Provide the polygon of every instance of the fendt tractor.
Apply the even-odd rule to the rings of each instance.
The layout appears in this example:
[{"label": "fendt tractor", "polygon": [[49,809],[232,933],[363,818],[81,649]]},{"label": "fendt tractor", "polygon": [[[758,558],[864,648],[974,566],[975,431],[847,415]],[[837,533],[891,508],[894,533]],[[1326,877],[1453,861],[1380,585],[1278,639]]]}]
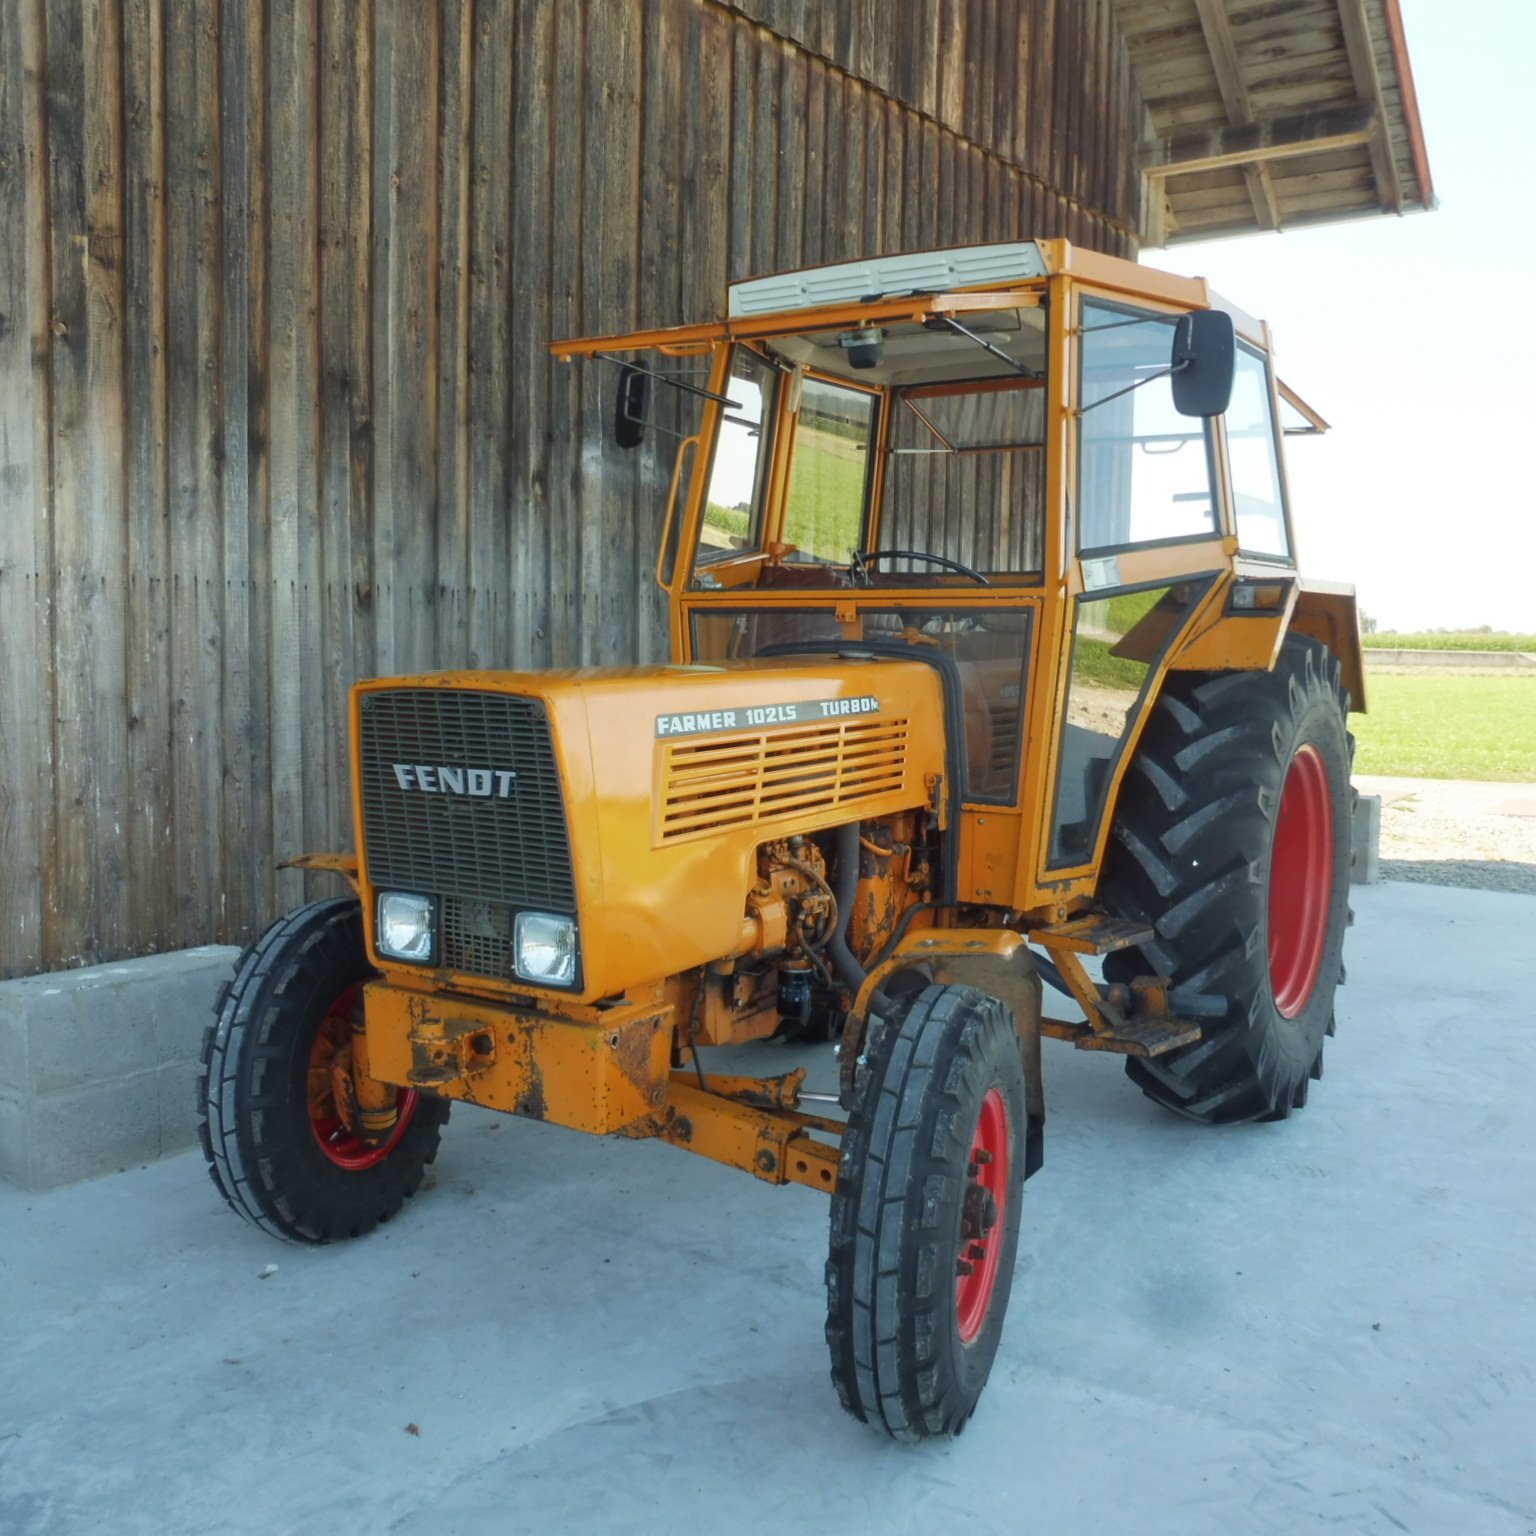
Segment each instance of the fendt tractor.
[{"label": "fendt tractor", "polygon": [[[556,357],[613,373],[612,453],[680,435],[656,574],[669,602],[670,663],[538,672],[452,672],[361,681],[350,697],[356,852],[299,858],[352,887],[280,920],[241,957],[207,1036],[200,1087],[204,1147],[215,1182],[234,1210],[275,1236],[315,1243],[367,1233],[419,1188],[455,1099],[594,1134],[660,1139],[777,1184],[806,1184],[830,1197],[826,1338],[843,1406],[900,1440],[959,1433],[975,1408],[999,1344],[1019,1240],[1022,1186],[1043,1159],[1042,1035],[1122,1056],[1133,1084],[1172,1112],[1213,1125],[1287,1117],[1321,1074],[1346,930],[1352,799],[1347,711],[1363,702],[1353,590],[1298,575],[1281,452],[1282,429],[1325,425],[1273,375],[1267,329],[1188,280],[1046,240],[893,256],[735,282],[717,322],[553,344]],[[711,1049],[777,1039],[807,1042],[824,1091],[806,1088],[806,1068],[742,1076]],[[1042,1013],[1042,980],[1076,1005]]]}]

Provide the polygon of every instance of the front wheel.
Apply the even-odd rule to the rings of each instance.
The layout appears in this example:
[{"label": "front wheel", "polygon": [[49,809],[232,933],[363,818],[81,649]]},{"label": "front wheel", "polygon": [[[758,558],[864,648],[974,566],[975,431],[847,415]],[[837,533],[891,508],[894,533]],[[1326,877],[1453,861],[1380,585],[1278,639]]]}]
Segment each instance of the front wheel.
[{"label": "front wheel", "polygon": [[859,1082],[844,1138],[838,1183],[832,1200],[826,1329],[834,1382],[846,1410],[904,1442],[961,1432],[977,1405],[999,1345],[1015,1264],[1025,1166],[1026,1104],[1022,1049],[1014,1021],[1005,1004],[971,986],[929,985],[916,994],[867,1046],[868,1070]]},{"label": "front wheel", "polygon": [[359,903],[344,898],[311,904],[278,921],[239,959],[234,979],[223,989],[204,1041],[198,1092],[201,1141],[213,1182],[236,1213],[277,1237],[315,1243],[362,1235],[393,1215],[417,1188],[436,1153],[449,1104],[413,1090],[371,1085],[382,1109],[360,1106],[351,1061],[363,984],[374,975],[367,962]]}]

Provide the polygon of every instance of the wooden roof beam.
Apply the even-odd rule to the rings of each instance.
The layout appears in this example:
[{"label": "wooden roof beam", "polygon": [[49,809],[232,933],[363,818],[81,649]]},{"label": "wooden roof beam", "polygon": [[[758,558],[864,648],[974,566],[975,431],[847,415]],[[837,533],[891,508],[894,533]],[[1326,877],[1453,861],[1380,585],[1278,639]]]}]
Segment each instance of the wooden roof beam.
[{"label": "wooden roof beam", "polygon": [[1381,205],[1384,211],[1402,213],[1404,206],[1404,197],[1386,127],[1387,119],[1382,88],[1364,0],[1338,0],[1340,18],[1346,51],[1358,96],[1375,108],[1376,127],[1369,141],[1371,162]]},{"label": "wooden roof beam", "polygon": [[[1238,62],[1236,46],[1223,0],[1195,0],[1203,34],[1230,124],[1237,125],[1250,122],[1254,115]],[[1277,230],[1280,225],[1280,213],[1272,184],[1264,165],[1244,165],[1243,173],[1257,223],[1261,230]]]},{"label": "wooden roof beam", "polygon": [[1139,169],[1152,178],[1238,166],[1257,169],[1270,161],[1372,142],[1379,116],[1369,104],[1358,104],[1294,115],[1263,118],[1243,124],[1169,137],[1143,144],[1139,153]]}]

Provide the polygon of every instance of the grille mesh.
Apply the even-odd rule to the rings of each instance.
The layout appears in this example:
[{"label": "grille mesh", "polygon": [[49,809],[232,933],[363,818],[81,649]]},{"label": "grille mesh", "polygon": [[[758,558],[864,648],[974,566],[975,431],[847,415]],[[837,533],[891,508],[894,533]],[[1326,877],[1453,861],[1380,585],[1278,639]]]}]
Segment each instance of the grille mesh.
[{"label": "grille mesh", "polygon": [[474,975],[509,978],[512,974],[512,911],[501,904],[449,897],[442,902],[442,964],[448,969]]},{"label": "grille mesh", "polygon": [[[379,886],[575,915],[574,877],[564,805],[547,714],[540,701],[501,694],[438,688],[388,690],[364,694],[361,703],[360,756],[363,805],[364,859],[370,881]],[[492,794],[435,793],[400,786],[394,765],[514,775],[503,796],[496,778]]]},{"label": "grille mesh", "polygon": [[907,762],[908,720],[902,719],[830,722],[803,729],[734,734],[669,745],[665,774],[665,788],[659,812],[660,838],[664,843],[728,827],[748,825],[787,813],[831,806],[852,806],[902,787]]}]

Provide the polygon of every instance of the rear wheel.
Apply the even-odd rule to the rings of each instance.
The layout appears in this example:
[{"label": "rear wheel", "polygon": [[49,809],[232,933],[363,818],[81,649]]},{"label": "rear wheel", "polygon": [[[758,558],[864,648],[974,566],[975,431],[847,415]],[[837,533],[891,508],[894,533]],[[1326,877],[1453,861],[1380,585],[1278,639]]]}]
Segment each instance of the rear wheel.
[{"label": "rear wheel", "polygon": [[373,976],[366,957],[360,911],[356,900],[340,899],[309,905],[274,924],[239,960],[234,979],[222,992],[205,1038],[198,1090],[201,1139],[213,1181],[233,1210],[273,1235],[311,1243],[364,1234],[394,1214],[419,1185],[436,1152],[449,1104],[408,1089],[376,1090],[384,1109],[369,1112],[358,1103],[351,1058],[363,983]]},{"label": "rear wheel", "polygon": [[1003,1003],[970,986],[929,985],[912,997],[867,1046],[868,1070],[860,1079],[844,1139],[838,1183],[832,1200],[827,1332],[834,1381],[845,1409],[903,1441],[961,1432],[975,1408],[998,1349],[1015,1263],[1025,1162],[1026,1109],[1022,1051],[1012,1016]]},{"label": "rear wheel", "polygon": [[1333,1006],[1348,915],[1352,739],[1344,726],[1349,699],[1340,687],[1338,662],[1318,642],[1290,635],[1272,674],[1231,673],[1170,679],[1142,739],[1121,795],[1102,890],[1111,910],[1155,927],[1152,944],[1106,957],[1105,978],[1114,981],[1152,973],[1172,978],[1172,1009],[1205,1022],[1202,1040],[1157,1058],[1128,1058],[1126,1071],[1150,1097],[1183,1115],[1215,1124],[1283,1116],[1305,1103],[1310,1079],[1321,1077],[1324,1036],[1333,1032]]}]

